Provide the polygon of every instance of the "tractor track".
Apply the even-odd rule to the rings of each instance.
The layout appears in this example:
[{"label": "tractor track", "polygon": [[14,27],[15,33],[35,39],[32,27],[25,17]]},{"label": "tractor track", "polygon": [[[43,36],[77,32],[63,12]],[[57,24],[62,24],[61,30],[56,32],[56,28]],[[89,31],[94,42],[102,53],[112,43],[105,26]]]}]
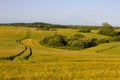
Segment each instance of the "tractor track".
[{"label": "tractor track", "polygon": [[30,47],[28,47],[30,51],[29,55],[25,56],[24,59],[27,60],[31,57],[29,56],[32,56],[32,48]]},{"label": "tractor track", "polygon": [[0,60],[7,60],[14,61],[15,59],[16,58],[22,56],[28,49],[29,53],[29,54],[23,57],[24,60],[28,60],[32,55],[33,53],[32,52],[32,48],[31,47],[26,45],[23,43],[22,42],[23,40],[28,39],[28,37],[24,37],[24,38],[17,40],[16,39],[16,43],[17,43],[23,46],[24,48],[24,50],[23,50],[19,53],[18,54],[7,57],[4,58],[0,58]]},{"label": "tractor track", "polygon": [[21,56],[27,49],[26,45],[25,48],[25,49],[16,55],[8,57],[8,58],[5,59],[10,60],[12,61],[17,57]]}]

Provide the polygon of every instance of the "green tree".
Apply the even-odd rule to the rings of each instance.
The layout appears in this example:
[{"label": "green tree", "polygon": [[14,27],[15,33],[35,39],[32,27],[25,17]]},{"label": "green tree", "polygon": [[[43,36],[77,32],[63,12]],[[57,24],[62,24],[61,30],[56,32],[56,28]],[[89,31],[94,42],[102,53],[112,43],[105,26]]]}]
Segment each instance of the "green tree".
[{"label": "green tree", "polygon": [[107,23],[103,23],[103,25],[102,25],[100,30],[99,33],[100,34],[111,36],[113,37],[114,36],[118,36],[118,32],[115,31],[113,27],[109,24]]},{"label": "green tree", "polygon": [[51,36],[46,36],[46,37],[42,39],[41,43],[49,46],[52,47],[66,46],[67,42],[66,43],[65,37],[57,34],[55,34]]}]

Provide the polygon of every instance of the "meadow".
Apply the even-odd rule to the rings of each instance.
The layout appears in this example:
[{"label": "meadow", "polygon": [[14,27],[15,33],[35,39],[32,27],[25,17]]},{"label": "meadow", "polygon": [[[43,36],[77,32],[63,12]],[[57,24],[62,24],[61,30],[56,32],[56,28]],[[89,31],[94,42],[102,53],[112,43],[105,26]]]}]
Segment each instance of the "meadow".
[{"label": "meadow", "polygon": [[[101,44],[90,48],[79,50],[66,50],[53,48],[42,46],[44,45],[39,44],[39,42],[43,37],[48,35],[52,35],[56,33],[66,36],[69,36],[74,34],[79,33],[77,29],[59,29],[56,31],[50,31],[36,30],[36,28],[32,28],[8,26],[1,26],[0,29],[0,80],[120,80],[120,51],[119,53],[120,47],[120,42],[116,42]],[[110,37],[98,34],[96,30],[92,30],[92,32],[90,33],[80,33],[86,36],[84,37],[91,38],[108,38]],[[19,55],[13,60],[11,60],[7,59],[11,56],[17,55],[18,54],[24,50],[25,52],[21,55],[19,57]],[[28,30],[29,32],[30,30],[30,37],[22,40],[21,39],[25,37]],[[32,53],[28,59],[24,58],[29,55],[30,52],[32,52]],[[21,42],[17,44],[16,40],[21,40]],[[29,46],[33,50],[31,51],[30,51]],[[27,49],[25,51],[25,48],[26,45]],[[21,43],[24,44],[24,45],[21,45]]]}]

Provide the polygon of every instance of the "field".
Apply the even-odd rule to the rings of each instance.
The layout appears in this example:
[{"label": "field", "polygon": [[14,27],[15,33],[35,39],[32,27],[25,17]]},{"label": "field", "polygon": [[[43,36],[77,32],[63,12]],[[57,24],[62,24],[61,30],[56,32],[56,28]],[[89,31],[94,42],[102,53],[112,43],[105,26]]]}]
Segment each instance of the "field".
[{"label": "field", "polygon": [[[99,45],[89,48],[81,50],[66,50],[51,48],[40,45],[39,42],[43,37],[47,35],[51,35],[56,33],[61,34],[65,36],[69,36],[74,34],[79,33],[78,30],[74,29],[59,29],[56,31],[46,31],[38,30],[38,31],[34,28],[16,27],[12,26],[6,27],[8,26],[4,26],[0,27],[0,80],[120,80],[120,42],[107,43]],[[86,36],[84,37],[91,38],[110,38],[107,36],[103,36],[96,33],[98,32],[93,30],[91,33],[80,33]],[[26,35],[30,35],[29,36],[29,38],[25,38]],[[28,34],[26,33],[29,31],[31,32]],[[19,41],[17,43],[16,39],[17,40]]]}]

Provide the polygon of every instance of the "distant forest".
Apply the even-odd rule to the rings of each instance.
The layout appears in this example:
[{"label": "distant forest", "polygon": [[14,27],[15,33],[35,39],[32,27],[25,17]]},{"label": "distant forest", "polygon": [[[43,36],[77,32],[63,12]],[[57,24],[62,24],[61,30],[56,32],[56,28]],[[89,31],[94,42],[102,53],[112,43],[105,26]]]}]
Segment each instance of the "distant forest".
[{"label": "distant forest", "polygon": [[[1,23],[0,26],[13,26],[26,27],[31,27],[40,29],[47,30],[57,28],[71,29],[77,29],[84,28],[97,29],[98,29],[102,26],[95,26],[81,25],[67,25],[53,24],[41,22],[35,22],[33,23]],[[120,28],[120,27],[113,27],[117,29]]]},{"label": "distant forest", "polygon": [[97,34],[109,36],[111,37],[108,39],[101,39],[93,38],[89,39],[84,36],[85,35],[80,34],[76,34],[70,37],[61,35],[56,33],[55,35],[49,36],[45,36],[45,38],[44,38],[39,42],[40,44],[52,47],[58,48],[61,47],[59,48],[72,49],[82,49],[91,47],[95,46],[99,44],[114,42],[120,41],[120,31],[116,29],[119,29],[120,27],[114,27],[107,23],[104,23],[100,26],[85,26],[69,25],[62,25],[52,24],[40,22],[35,22],[37,23],[14,23],[4,24],[0,24],[2,26],[9,26],[24,27],[36,28],[36,30],[43,30],[48,31],[46,30],[55,31],[59,28],[60,30],[60,28],[63,29],[76,29],[79,31],[77,32],[87,33],[91,33],[92,30],[95,30],[99,32]]}]

